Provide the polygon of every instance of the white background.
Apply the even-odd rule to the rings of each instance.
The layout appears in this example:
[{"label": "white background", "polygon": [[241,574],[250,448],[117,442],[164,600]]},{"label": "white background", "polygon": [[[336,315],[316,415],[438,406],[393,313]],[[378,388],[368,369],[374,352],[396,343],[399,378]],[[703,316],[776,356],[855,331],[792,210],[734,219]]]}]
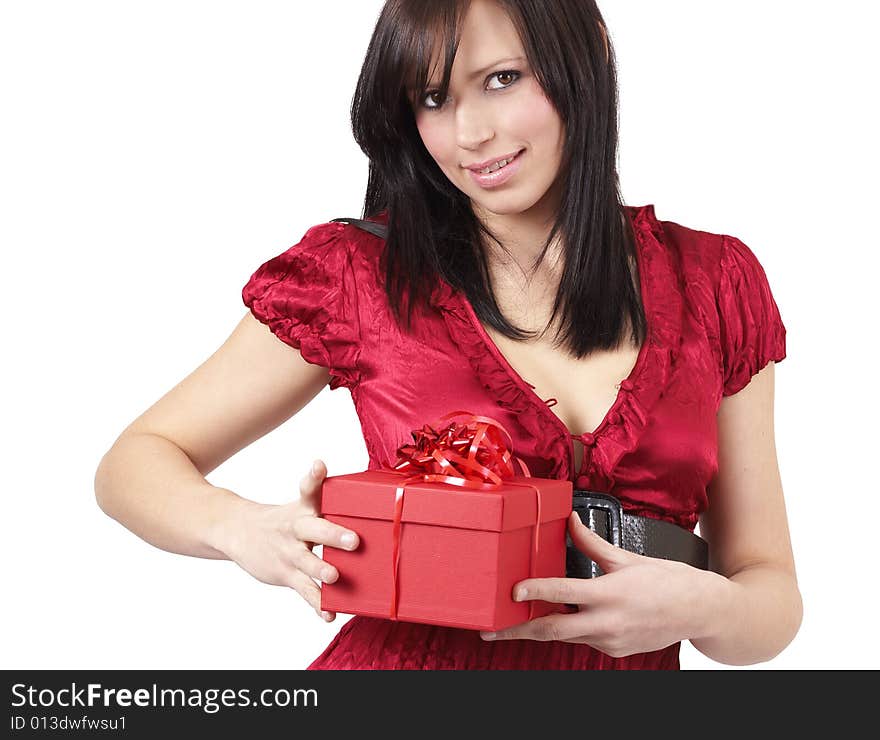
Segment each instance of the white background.
[{"label": "white background", "polygon": [[[239,291],[258,265],[298,241],[308,227],[337,216],[359,216],[368,168],[349,131],[348,107],[380,3],[374,0],[324,2],[29,2],[0,4],[0,185],[4,332],[2,452],[4,458],[2,668],[304,668],[349,617],[324,624],[294,591],[262,584],[232,563],[179,556],[151,547],[101,512],[94,499],[93,477],[100,458],[127,424],[212,354],[246,312]],[[654,203],[659,218],[743,238],[763,263],[788,331],[788,358],[777,366],[777,445],[805,611],[801,632],[779,658],[749,668],[878,668],[876,534],[880,511],[877,477],[876,309],[878,260],[876,71],[871,4],[742,0],[736,4],[687,0],[602,2],[619,59],[621,98],[621,178],[628,204]],[[255,500],[282,503],[298,496],[298,481],[314,458],[325,459],[331,475],[363,470],[368,459],[348,390],[325,390],[301,413],[209,474],[209,481]],[[706,658],[684,642],[682,668],[730,669]]]}]

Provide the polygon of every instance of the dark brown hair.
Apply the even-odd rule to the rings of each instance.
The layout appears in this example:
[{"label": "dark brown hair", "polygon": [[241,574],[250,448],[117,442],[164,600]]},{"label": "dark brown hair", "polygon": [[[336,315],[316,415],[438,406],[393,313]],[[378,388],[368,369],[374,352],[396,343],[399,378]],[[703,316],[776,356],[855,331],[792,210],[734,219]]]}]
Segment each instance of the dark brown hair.
[{"label": "dark brown hair", "polygon": [[[387,0],[377,21],[360,74],[350,112],[355,140],[369,159],[368,181],[362,217],[370,219],[387,210],[388,235],[382,261],[387,297],[397,320],[409,330],[412,310],[429,296],[439,276],[466,295],[480,320],[512,339],[526,339],[536,335],[510,324],[502,314],[491,291],[481,235],[500,243],[473,214],[468,197],[452,184],[427,152],[416,126],[411,100],[424,98],[435,40],[445,52],[442,82],[436,92],[446,101],[453,62],[460,38],[460,26],[470,0]],[[535,268],[558,233],[562,239],[564,266],[550,324],[562,311],[556,341],[579,359],[596,349],[618,348],[630,321],[633,342],[642,343],[646,332],[644,312],[630,262],[635,260],[634,236],[621,200],[616,162],[618,136],[616,62],[604,21],[594,0],[497,0],[517,29],[533,73],[565,124],[565,139],[559,178],[560,208]]]}]

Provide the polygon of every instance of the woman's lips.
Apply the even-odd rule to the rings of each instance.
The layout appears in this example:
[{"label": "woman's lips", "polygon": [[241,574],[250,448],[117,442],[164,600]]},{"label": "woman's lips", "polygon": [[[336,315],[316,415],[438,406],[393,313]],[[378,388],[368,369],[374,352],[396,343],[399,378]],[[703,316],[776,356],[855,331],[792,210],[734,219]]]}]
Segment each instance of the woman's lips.
[{"label": "woman's lips", "polygon": [[473,181],[481,187],[488,189],[496,188],[504,184],[512,178],[520,168],[522,156],[526,150],[522,150],[505,166],[495,171],[488,174],[483,174],[470,169],[468,171]]}]

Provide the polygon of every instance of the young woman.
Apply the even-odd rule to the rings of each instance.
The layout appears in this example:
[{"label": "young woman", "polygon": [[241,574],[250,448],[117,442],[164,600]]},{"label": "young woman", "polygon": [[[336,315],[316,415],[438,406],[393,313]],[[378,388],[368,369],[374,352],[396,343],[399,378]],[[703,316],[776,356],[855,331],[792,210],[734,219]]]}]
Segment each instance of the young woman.
[{"label": "young woman", "polygon": [[95,481],[103,510],[158,547],[190,555],[232,559],[260,581],[293,588],[326,619],[315,578],[331,584],[341,575],[312,551],[314,546],[358,548],[358,535],[319,517],[324,463],[318,460],[301,482],[301,499],[284,506],[259,504],[208,484],[204,476],[241,449],[293,416],[327,384],[351,390],[373,468],[389,467],[414,428],[459,408],[496,418],[513,434],[516,453],[536,476],[571,479],[575,488],[613,494],[627,514],[699,531],[709,544],[709,569],[616,547],[573,516],[568,531],[575,546],[602,569],[600,577],[525,580],[522,598],[576,605],[496,634],[353,616],[309,668],[529,669],[678,668],[681,639],[720,663],[749,664],[771,659],[794,638],[802,613],[775,450],[773,426],[774,363],[785,358],[785,329],[764,272],[751,249],[733,236],[700,232],[657,217],[652,206],[623,206],[617,179],[617,103],[615,56],[594,0],[387,0],[374,30],[351,109],[355,138],[370,160],[363,224],[330,221],[310,227],[299,243],[259,267],[242,290],[249,312],[214,356],[127,427],[102,461]]}]

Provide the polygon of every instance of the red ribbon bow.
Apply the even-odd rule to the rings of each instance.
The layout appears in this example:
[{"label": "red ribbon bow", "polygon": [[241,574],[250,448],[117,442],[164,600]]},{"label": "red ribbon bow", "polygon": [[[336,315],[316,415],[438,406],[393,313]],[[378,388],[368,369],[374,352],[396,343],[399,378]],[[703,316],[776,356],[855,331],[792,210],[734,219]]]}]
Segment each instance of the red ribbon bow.
[{"label": "red ribbon bow", "polygon": [[[415,444],[399,446],[393,470],[409,476],[397,486],[392,533],[393,540],[392,593],[390,618],[396,621],[399,595],[398,571],[399,567],[401,521],[405,488],[412,482],[440,482],[472,489],[495,490],[504,487],[505,483],[515,476],[514,461],[519,463],[525,477],[532,477],[525,462],[513,455],[508,443],[512,446],[512,437],[501,424],[490,417],[475,415],[466,411],[455,411],[441,417],[432,424],[411,432]],[[537,496],[537,518],[534,529],[532,551],[530,555],[530,576],[534,575],[533,570],[539,548],[539,532],[541,520],[541,497],[539,489],[533,487]],[[444,421],[459,416],[467,417],[464,423],[451,422],[444,427]],[[529,601],[529,620],[532,619],[534,602]],[[505,485],[519,485],[508,481]]]}]

